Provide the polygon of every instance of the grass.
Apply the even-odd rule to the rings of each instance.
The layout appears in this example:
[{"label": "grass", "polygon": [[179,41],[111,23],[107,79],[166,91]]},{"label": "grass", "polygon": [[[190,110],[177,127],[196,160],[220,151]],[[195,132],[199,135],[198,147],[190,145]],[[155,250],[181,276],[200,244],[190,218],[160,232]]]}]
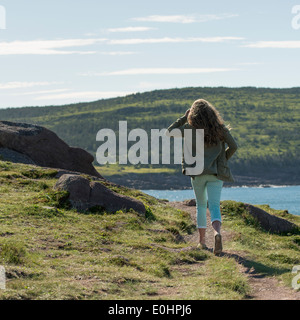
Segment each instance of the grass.
[{"label": "grass", "polygon": [[241,252],[246,257],[245,264],[248,268],[254,268],[256,272],[266,276],[275,276],[284,281],[287,286],[291,286],[291,280],[293,276],[291,273],[293,266],[300,264],[300,258],[299,254],[300,246],[300,217],[289,214],[284,210],[275,210],[266,205],[259,206],[269,213],[286,219],[294,223],[298,226],[293,232],[286,234],[274,234],[264,231],[253,217],[247,211],[244,207],[243,203],[231,201],[222,201],[223,223],[224,227],[232,231],[232,240],[226,243],[226,247],[230,250],[237,253]]},{"label": "grass", "polygon": [[[211,252],[198,250],[183,240],[184,236],[196,231],[188,213],[170,207],[166,202],[160,201],[137,190],[106,184],[116,192],[137,198],[146,205],[146,215],[141,215],[132,210],[125,212],[120,210],[112,214],[96,208],[90,212],[78,213],[69,206],[66,193],[53,191],[53,187],[56,182],[55,171],[36,167],[0,161],[0,264],[6,268],[6,290],[0,290],[0,299],[171,299],[244,299],[249,293],[248,278],[241,272],[234,256],[215,257]],[[223,202],[224,226],[233,233],[234,238],[226,244],[226,249],[231,249],[237,252],[246,252],[250,263],[268,275],[276,274],[289,282],[292,265],[299,263],[299,235],[271,235],[260,230],[254,223],[244,217],[245,213],[239,203]]]},{"label": "grass", "polygon": [[129,174],[145,174],[162,173],[171,174],[178,173],[178,169],[158,166],[145,165],[139,166],[141,165],[130,165],[110,164],[106,164],[108,165],[98,166],[94,167],[106,178],[108,178],[115,175],[122,176]]}]

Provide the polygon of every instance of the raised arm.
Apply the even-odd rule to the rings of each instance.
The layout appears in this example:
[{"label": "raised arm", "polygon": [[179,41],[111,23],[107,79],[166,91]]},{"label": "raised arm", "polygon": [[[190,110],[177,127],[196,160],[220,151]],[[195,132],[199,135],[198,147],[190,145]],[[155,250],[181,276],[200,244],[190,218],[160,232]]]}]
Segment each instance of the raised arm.
[{"label": "raised arm", "polygon": [[187,117],[189,113],[189,109],[188,109],[185,114],[185,115],[179,118],[173,123],[168,127],[165,133],[165,135],[170,136],[177,136],[177,134],[173,132],[173,134],[170,134],[170,132],[174,129],[179,128],[184,125],[187,121]]}]

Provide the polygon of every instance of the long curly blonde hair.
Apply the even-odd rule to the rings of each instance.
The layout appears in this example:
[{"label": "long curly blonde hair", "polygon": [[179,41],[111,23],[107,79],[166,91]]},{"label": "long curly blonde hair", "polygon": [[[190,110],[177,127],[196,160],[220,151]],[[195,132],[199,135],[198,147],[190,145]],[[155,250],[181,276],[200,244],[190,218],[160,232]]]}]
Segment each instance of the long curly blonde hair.
[{"label": "long curly blonde hair", "polygon": [[214,106],[207,101],[203,99],[197,99],[193,104],[190,109],[187,120],[189,124],[193,127],[197,129],[204,129],[204,142],[206,146],[210,146],[215,145],[219,142],[224,140],[224,131],[226,127],[222,118],[219,113]]}]

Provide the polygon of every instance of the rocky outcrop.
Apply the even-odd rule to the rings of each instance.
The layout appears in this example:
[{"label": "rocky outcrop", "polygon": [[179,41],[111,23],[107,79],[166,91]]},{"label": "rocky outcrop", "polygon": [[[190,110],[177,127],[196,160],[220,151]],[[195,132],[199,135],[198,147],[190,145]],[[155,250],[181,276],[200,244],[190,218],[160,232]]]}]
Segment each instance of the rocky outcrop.
[{"label": "rocky outcrop", "polygon": [[8,161],[16,163],[20,163],[24,164],[35,165],[35,164],[31,158],[30,158],[26,155],[15,151],[10,149],[4,148],[0,148],[0,160]]},{"label": "rocky outcrop", "polygon": [[[9,157],[12,159],[17,158],[19,163],[26,160],[26,163],[31,162],[39,166],[54,168],[64,169],[77,172],[85,173],[97,177],[102,177],[91,164],[94,160],[93,156],[83,149],[70,147],[53,132],[45,128],[40,126],[22,123],[16,123],[5,121],[0,121],[0,146],[2,157],[6,158]],[[20,154],[24,155],[23,160]],[[11,154],[13,150],[15,153]]]},{"label": "rocky outcrop", "polygon": [[64,174],[59,179],[53,189],[68,191],[69,195],[69,200],[72,206],[78,210],[83,211],[96,207],[102,208],[109,212],[115,212],[119,210],[127,210],[132,209],[140,213],[144,214],[146,210],[144,204],[137,200],[117,193],[104,186],[100,181],[94,180],[89,180],[89,179],[79,175],[69,174]]},{"label": "rocky outcrop", "polygon": [[268,213],[262,209],[261,209],[250,204],[245,203],[244,205],[248,212],[258,221],[262,228],[269,232],[274,233],[285,233],[292,232],[298,229],[296,225],[291,222],[287,220]]}]

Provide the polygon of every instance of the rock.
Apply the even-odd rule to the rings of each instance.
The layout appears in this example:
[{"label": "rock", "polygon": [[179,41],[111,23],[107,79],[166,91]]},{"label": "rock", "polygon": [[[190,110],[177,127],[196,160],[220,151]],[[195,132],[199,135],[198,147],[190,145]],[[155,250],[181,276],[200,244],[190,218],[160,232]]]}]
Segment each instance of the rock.
[{"label": "rock", "polygon": [[104,208],[107,212],[115,212],[122,209],[127,210],[131,209],[144,214],[146,210],[144,204],[140,201],[117,193],[104,186],[100,181],[91,181],[87,178],[78,175],[70,174],[64,174],[59,179],[54,187],[57,190],[64,190],[69,192],[69,199],[72,206],[78,210],[87,210],[96,206]]},{"label": "rock", "polygon": [[196,206],[196,200],[194,199],[188,199],[190,200],[185,200],[184,203],[186,206]]},{"label": "rock", "polygon": [[80,175],[80,172],[74,172],[69,170],[59,169],[58,168],[57,173],[55,176],[56,179],[59,179],[62,175],[66,174],[79,175]]},{"label": "rock", "polygon": [[52,215],[54,213],[58,214],[59,212],[59,210],[55,207],[47,206],[43,206],[40,208],[42,208],[49,211],[49,214],[51,211]]},{"label": "rock", "polygon": [[257,219],[260,224],[265,230],[270,232],[273,233],[283,233],[294,232],[292,231],[299,229],[296,225],[289,221],[279,217],[272,215],[261,209],[250,204],[244,203],[245,207],[252,216]]},{"label": "rock", "polygon": [[35,163],[27,156],[18,152],[5,148],[0,148],[0,160],[13,162],[16,163],[20,163],[32,165],[35,165]]},{"label": "rock", "polygon": [[68,191],[69,193],[69,199],[72,204],[75,203],[77,204],[77,208],[82,202],[82,206],[87,203],[89,203],[90,193],[91,189],[89,180],[79,175],[67,174],[63,174],[59,179],[55,185],[54,189]]},{"label": "rock", "polygon": [[70,147],[53,132],[45,128],[40,126],[22,123],[16,123],[5,121],[0,121],[0,148],[5,148],[26,156],[28,158],[35,164],[39,166],[62,169],[89,174],[97,177],[102,178],[93,166],[92,163],[94,160],[93,156],[83,149]]}]

